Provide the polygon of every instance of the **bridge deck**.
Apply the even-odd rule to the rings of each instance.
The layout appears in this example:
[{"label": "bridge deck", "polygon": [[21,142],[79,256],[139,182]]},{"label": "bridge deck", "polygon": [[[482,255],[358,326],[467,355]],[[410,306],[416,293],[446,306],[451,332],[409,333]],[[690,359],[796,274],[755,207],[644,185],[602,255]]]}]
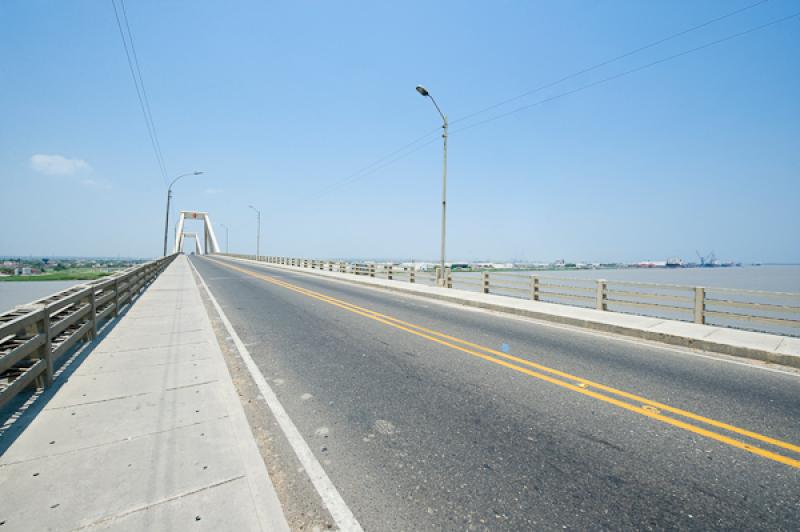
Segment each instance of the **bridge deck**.
[{"label": "bridge deck", "polygon": [[281,530],[287,528],[280,506],[239,401],[185,256],[178,257],[121,320],[77,366],[67,380],[36,401],[45,404],[0,458],[0,519],[5,528],[17,530],[81,529],[182,530],[191,527],[213,530]]}]

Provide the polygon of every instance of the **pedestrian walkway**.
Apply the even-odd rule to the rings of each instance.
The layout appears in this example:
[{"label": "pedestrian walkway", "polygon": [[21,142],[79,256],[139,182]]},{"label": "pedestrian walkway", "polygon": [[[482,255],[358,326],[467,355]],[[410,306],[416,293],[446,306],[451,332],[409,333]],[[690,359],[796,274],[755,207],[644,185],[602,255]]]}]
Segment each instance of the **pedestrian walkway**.
[{"label": "pedestrian walkway", "polygon": [[288,530],[283,513],[243,411],[186,258],[180,255],[138,300],[116,326],[102,339],[55,392],[40,399],[47,403],[0,458],[0,530],[258,530],[273,531]]}]

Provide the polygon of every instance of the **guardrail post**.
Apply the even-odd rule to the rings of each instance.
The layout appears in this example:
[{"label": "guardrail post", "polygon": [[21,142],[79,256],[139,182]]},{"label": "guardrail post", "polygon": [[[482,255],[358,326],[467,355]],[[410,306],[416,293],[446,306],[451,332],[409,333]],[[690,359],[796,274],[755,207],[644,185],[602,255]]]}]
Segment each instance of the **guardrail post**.
[{"label": "guardrail post", "polygon": [[34,355],[34,357],[45,361],[45,369],[44,374],[36,379],[35,384],[37,388],[44,388],[52,383],[54,371],[52,359],[50,324],[49,310],[46,305],[41,305],[40,312],[40,319],[30,326],[25,329],[21,338],[27,338],[42,334],[44,337],[44,344],[38,348],[38,356]]},{"label": "guardrail post", "polygon": [[700,324],[705,324],[705,287],[694,287],[694,322]]},{"label": "guardrail post", "polygon": [[50,312],[46,305],[43,309],[42,325],[45,336],[45,342],[42,348],[46,364],[45,379],[45,385],[51,384],[53,379],[54,371],[52,356],[52,341],[50,325]]},{"label": "guardrail post", "polygon": [[113,316],[116,318],[119,314],[119,277],[116,277],[114,281],[113,287],[114,291],[114,309]]},{"label": "guardrail post", "polygon": [[488,294],[490,291],[490,283],[489,272],[487,271],[483,271],[482,274],[482,292]]},{"label": "guardrail post", "polygon": [[540,298],[539,281],[539,277],[534,275],[535,276],[531,276],[530,281],[531,299],[537,302]]},{"label": "guardrail post", "polygon": [[607,281],[602,279],[596,281],[596,306],[597,310],[607,311]]},{"label": "guardrail post", "polygon": [[90,296],[91,314],[92,328],[90,333],[91,339],[95,339],[97,336],[97,315],[96,292],[96,288],[92,283],[91,288]]},{"label": "guardrail post", "polygon": [[445,268],[446,274],[446,285],[444,285],[448,288],[452,288],[452,273],[451,268]]},{"label": "guardrail post", "polygon": [[370,278],[371,277],[375,277],[375,264],[370,264],[368,270]]},{"label": "guardrail post", "polygon": [[388,266],[387,279],[389,280],[393,280],[393,276],[392,265],[390,265]]}]

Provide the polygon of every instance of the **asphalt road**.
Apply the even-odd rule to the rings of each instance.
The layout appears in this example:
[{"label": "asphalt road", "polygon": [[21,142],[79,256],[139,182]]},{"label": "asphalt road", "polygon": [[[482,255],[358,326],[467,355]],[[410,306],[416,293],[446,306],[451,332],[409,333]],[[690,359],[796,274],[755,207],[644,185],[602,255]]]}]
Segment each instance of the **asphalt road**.
[{"label": "asphalt road", "polygon": [[192,261],[349,507],[365,530],[563,529],[657,529],[798,530],[800,515],[800,374],[773,372],[687,352],[414,298],[278,269],[193,256]]}]

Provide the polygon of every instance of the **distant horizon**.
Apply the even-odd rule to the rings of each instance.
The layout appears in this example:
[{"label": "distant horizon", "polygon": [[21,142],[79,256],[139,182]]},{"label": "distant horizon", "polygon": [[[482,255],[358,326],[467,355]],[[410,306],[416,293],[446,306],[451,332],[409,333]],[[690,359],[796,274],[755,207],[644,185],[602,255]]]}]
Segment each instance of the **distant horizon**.
[{"label": "distant horizon", "polygon": [[[447,263],[490,263],[541,264],[550,265],[560,260],[564,260],[568,264],[577,264],[594,265],[599,264],[622,265],[635,265],[640,263],[657,262],[664,262],[668,259],[644,259],[636,261],[607,261],[562,259],[544,260],[509,258],[482,258],[478,259],[446,259]],[[0,255],[0,261],[19,259],[99,259],[126,260],[150,260],[160,258],[162,255],[152,256],[138,256],[70,255],[25,255],[21,254],[9,255]],[[322,260],[363,261],[397,262],[440,263],[439,259],[384,257],[356,256],[344,257],[327,257],[298,255],[294,258]],[[800,262],[746,261],[738,261],[734,260],[730,262],[747,266],[800,266]],[[697,261],[685,260],[683,264],[701,264]],[[250,255],[254,256],[255,254],[233,252],[233,254]],[[261,256],[272,256],[263,252]],[[189,256],[192,252],[184,254]],[[289,257],[289,255],[276,255]]]}]

